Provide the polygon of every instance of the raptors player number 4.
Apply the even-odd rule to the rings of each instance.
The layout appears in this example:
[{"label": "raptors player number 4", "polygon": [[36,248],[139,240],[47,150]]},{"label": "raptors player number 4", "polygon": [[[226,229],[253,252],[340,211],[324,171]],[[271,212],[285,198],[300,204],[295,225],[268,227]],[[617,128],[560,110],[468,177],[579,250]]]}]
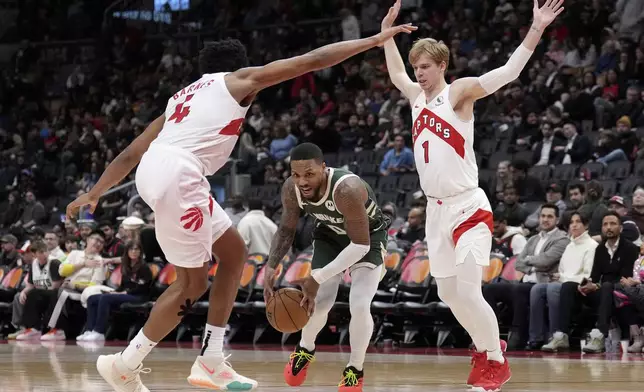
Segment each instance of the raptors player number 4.
[{"label": "raptors player number 4", "polygon": [[[482,296],[481,284],[483,267],[489,264],[493,224],[490,204],[484,192],[478,186],[478,170],[473,148],[474,130],[473,106],[475,101],[493,93],[519,76],[535,49],[545,29],[563,10],[563,0],[546,0],[542,7],[534,0],[533,23],[523,42],[515,51],[505,65],[481,76],[458,79],[451,84],[446,83],[444,74],[450,58],[449,49],[444,43],[428,38],[417,40],[408,54],[417,82],[413,82],[407,75],[403,61],[393,39],[384,44],[388,72],[393,83],[411,101],[413,118],[412,131],[414,157],[421,186],[428,200],[426,237],[432,274],[436,279],[440,298],[448,305],[459,322],[471,336],[475,346],[471,372],[466,383],[478,391],[498,391],[511,377],[508,361],[503,357],[505,342],[499,341],[499,331],[495,314]],[[381,23],[383,29],[389,28],[397,17],[401,4],[398,0]]]},{"label": "raptors player number 4", "polygon": [[100,356],[97,361],[97,368],[102,377],[118,392],[148,392],[139,375],[150,371],[142,368],[142,361],[157,343],[173,330],[208,288],[208,267],[213,253],[218,257],[218,270],[210,289],[208,313],[201,352],[194,363],[188,381],[191,385],[218,390],[250,390],[256,388],[257,382],[236,373],[223,355],[225,327],[232,310],[247,253],[245,244],[228,216],[210,195],[210,186],[206,177],[215,173],[226,163],[236,143],[248,108],[258,93],[263,89],[303,74],[335,65],[356,54],[380,45],[399,33],[409,33],[416,28],[407,24],[386,29],[371,37],[327,45],[303,55],[276,61],[264,66],[249,67],[245,47],[238,40],[226,40],[207,43],[198,56],[201,78],[170,97],[165,111],[109,165],[94,187],[69,205],[66,212],[70,218],[76,216],[80,207],[88,205],[93,213],[101,195],[118,183],[137,165],[136,184],[139,194],[155,213],[155,235],[167,260],[175,266],[177,279],[157,300],[145,325],[122,353]]}]

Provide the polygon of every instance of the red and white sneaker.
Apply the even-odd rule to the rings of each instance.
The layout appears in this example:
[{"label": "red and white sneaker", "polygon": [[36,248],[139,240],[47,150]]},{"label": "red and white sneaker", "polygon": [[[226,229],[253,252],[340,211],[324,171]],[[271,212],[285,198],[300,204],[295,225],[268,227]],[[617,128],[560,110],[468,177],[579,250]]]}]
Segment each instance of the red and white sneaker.
[{"label": "red and white sneaker", "polygon": [[[472,352],[472,357],[471,362],[472,368],[467,380],[467,386],[472,386],[481,378],[483,369],[485,369],[487,365],[487,352],[478,352],[475,347]],[[506,352],[507,348],[507,344],[505,340],[500,340],[500,344],[502,352]]]},{"label": "red and white sneaker", "polygon": [[20,335],[16,336],[16,340],[20,341],[29,340],[38,340],[41,338],[42,334],[41,332],[37,330],[32,328],[29,328],[23,331]]},{"label": "red and white sneaker", "polygon": [[500,362],[489,360],[486,366],[482,371],[481,377],[477,382],[473,384],[471,391],[482,392],[496,392],[500,391],[503,385],[509,381],[511,377],[511,373],[509,365],[509,362],[506,358],[502,365]]},{"label": "red and white sneaker", "polygon": [[62,341],[66,340],[66,336],[64,331],[59,329],[51,329],[48,333],[41,336],[41,341]]}]

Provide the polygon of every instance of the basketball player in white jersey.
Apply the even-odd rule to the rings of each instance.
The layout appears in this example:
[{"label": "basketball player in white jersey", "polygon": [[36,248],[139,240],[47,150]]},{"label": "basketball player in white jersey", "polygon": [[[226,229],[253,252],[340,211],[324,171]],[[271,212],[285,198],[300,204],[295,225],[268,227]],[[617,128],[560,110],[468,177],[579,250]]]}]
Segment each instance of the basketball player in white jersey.
[{"label": "basketball player in white jersey", "polygon": [[159,117],[109,165],[95,186],[68,206],[67,213],[71,219],[81,206],[89,205],[93,212],[101,195],[118,183],[138,164],[136,186],[142,198],[155,212],[155,230],[158,241],[168,261],[176,266],[177,279],[157,300],[144,327],[122,353],[99,357],[97,367],[100,374],[118,392],[148,392],[141,382],[140,373],[150,371],[142,368],[142,361],[155,345],[175,328],[194,303],[207,289],[207,272],[212,253],[217,255],[219,262],[218,270],[210,291],[210,304],[201,355],[196,359],[188,380],[192,385],[219,390],[249,390],[257,387],[257,382],[237,374],[223,357],[223,345],[225,328],[232,309],[247,253],[244,242],[226,214],[210,195],[210,186],[205,176],[212,175],[225,164],[236,143],[246,113],[256,95],[263,89],[306,73],[335,65],[356,54],[380,45],[397,34],[416,30],[410,24],[385,29],[372,37],[327,45],[303,55],[274,62],[262,67],[249,67],[245,48],[238,40],[227,40],[208,43],[199,54],[200,79],[176,93],[169,99],[165,113]]},{"label": "basketball player in white jersey", "polygon": [[[542,7],[534,0],[533,23],[523,42],[515,51],[505,65],[479,77],[462,78],[447,85],[444,75],[450,57],[448,47],[442,42],[427,38],[416,41],[408,56],[418,82],[413,82],[407,75],[403,61],[393,39],[386,42],[384,46],[388,71],[393,84],[408,98],[412,107],[412,133],[415,161],[422,189],[428,198],[426,236],[432,275],[436,278],[440,298],[448,305],[459,322],[469,333],[476,347],[472,359],[473,367],[467,382],[477,391],[497,391],[509,380],[511,373],[502,351],[497,321],[494,313],[481,294],[482,267],[489,264],[493,225],[491,208],[484,192],[478,188],[478,171],[473,147],[474,129],[473,106],[475,101],[493,93],[519,76],[535,49],[545,29],[563,10],[563,0],[546,0]],[[398,0],[381,23],[383,29],[390,28],[397,16],[401,6]]]}]

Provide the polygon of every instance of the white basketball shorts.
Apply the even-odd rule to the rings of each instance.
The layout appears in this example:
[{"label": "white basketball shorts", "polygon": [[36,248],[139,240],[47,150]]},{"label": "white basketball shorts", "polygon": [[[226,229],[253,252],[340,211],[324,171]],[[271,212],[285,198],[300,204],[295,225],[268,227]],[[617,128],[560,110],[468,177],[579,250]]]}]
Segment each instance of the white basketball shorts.
[{"label": "white basketball shorts", "polygon": [[431,275],[438,279],[456,275],[456,266],[464,262],[470,252],[478,265],[485,266],[489,265],[489,257],[492,243],[493,217],[490,204],[483,190],[476,188],[451,197],[439,199],[428,197],[426,213],[426,238]]},{"label": "white basketball shorts", "polygon": [[233,223],[221,207],[216,203],[210,194],[210,185],[203,173],[202,164],[194,155],[180,148],[164,145],[152,145],[142,158],[136,173],[136,186],[140,195],[155,213],[155,231],[158,242],[168,261],[176,266],[188,268],[198,268],[203,266],[204,262],[209,262],[212,255],[212,245]]}]

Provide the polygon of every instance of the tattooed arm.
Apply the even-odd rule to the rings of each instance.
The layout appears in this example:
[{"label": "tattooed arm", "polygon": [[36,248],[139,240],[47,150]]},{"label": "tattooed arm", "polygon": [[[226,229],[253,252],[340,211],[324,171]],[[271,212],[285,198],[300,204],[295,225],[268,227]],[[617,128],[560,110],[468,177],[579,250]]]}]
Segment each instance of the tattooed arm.
[{"label": "tattooed arm", "polygon": [[266,268],[263,285],[264,285],[264,294],[266,301],[273,293],[273,288],[275,281],[275,270],[288,252],[292,245],[300,215],[300,210],[295,192],[295,185],[290,178],[284,182],[281,192],[282,214],[279,227],[273,238]]},{"label": "tattooed arm", "polygon": [[370,242],[369,223],[365,205],[368,195],[364,184],[360,178],[356,176],[352,176],[347,178],[339,184],[335,190],[334,197],[336,208],[344,215],[345,225],[345,229],[351,242],[344,250],[338,254],[336,258],[323,268],[316,270],[312,273],[312,277],[317,283],[321,284],[330,278],[342,272],[361,260],[370,251]]}]

